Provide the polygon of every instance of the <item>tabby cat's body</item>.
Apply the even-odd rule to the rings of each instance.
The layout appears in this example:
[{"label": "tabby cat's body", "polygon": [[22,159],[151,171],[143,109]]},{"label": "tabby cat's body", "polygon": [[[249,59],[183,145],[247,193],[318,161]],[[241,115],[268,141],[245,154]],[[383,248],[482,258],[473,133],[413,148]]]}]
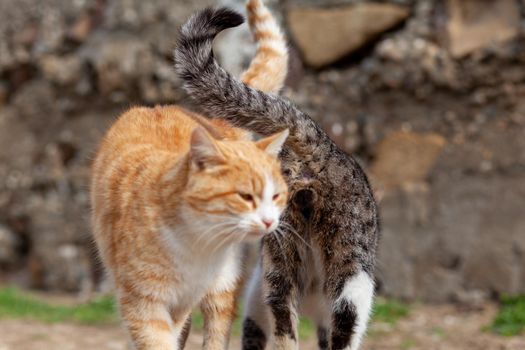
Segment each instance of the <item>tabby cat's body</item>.
[{"label": "tabby cat's body", "polygon": [[282,166],[290,191],[290,200],[281,220],[283,236],[269,235],[263,239],[261,259],[250,284],[243,330],[243,349],[264,349],[269,342],[276,349],[298,349],[297,318],[299,311],[308,314],[317,322],[320,349],[358,349],[368,321],[374,290],[373,276],[379,231],[378,214],[372,192],[365,175],[356,161],[341,150],[312,119],[285,100],[253,89],[234,79],[217,64],[212,55],[212,40],[222,29],[238,25],[239,15],[208,10],[195,15],[182,29],[182,35],[176,54],[177,68],[190,95],[211,118],[219,118],[263,135],[268,135],[286,127],[290,129],[290,135],[280,155]]}]

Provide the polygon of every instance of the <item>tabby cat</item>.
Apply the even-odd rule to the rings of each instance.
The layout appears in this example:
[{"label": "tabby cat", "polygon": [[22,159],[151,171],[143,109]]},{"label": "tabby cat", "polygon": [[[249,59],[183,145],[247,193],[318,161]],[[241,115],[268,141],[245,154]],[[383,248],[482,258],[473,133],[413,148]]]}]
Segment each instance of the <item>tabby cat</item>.
[{"label": "tabby cat", "polygon": [[[258,239],[276,229],[287,198],[287,186],[281,175],[277,156],[288,134],[286,128],[256,142],[251,141],[249,133],[222,120],[209,120],[176,106],[158,106],[153,108],[132,108],[118,119],[103,138],[93,164],[91,194],[94,235],[102,260],[115,284],[120,312],[134,348],[153,350],[183,348],[188,334],[193,306],[200,304],[205,320],[204,349],[226,349],[240,285],[241,263],[241,242]],[[253,64],[245,74],[247,83],[270,90],[281,85],[285,72],[269,80],[259,75],[258,71],[267,71],[263,62],[271,62],[273,53],[259,51]],[[259,6],[248,7],[253,20],[252,28],[257,34],[257,25],[272,19],[264,16],[265,8],[257,1],[249,0]],[[268,42],[262,35],[259,39],[260,49]],[[265,60],[256,59],[262,54],[267,55]]]},{"label": "tabby cat", "polygon": [[212,53],[212,42],[215,36],[224,29],[236,26],[241,23],[241,16],[234,12],[220,9],[203,11],[195,15],[183,26],[180,42],[175,55],[177,71],[184,81],[187,92],[209,117],[224,120],[262,135],[268,135],[289,127],[290,134],[280,154],[281,164],[290,191],[289,202],[282,217],[278,235],[267,235],[263,238],[260,261],[250,283],[243,329],[243,349],[264,349],[269,343],[273,349],[298,349],[297,321],[299,313],[310,316],[317,323],[319,349],[358,349],[367,325],[374,295],[374,271],[379,233],[378,209],[366,176],[356,161],[339,148],[313,120],[286,100],[254,89],[238,81],[218,65]]}]

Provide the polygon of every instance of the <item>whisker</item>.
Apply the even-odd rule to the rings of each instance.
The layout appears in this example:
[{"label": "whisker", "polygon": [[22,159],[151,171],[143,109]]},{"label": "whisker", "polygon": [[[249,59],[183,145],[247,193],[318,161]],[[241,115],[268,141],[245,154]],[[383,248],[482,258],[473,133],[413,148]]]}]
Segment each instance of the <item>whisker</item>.
[{"label": "whisker", "polygon": [[[211,231],[216,230],[219,232],[231,226],[235,226],[236,224],[237,223],[233,220],[229,220],[231,221],[220,222],[208,228],[204,231],[200,233],[199,234],[197,239],[193,242],[192,247],[193,248],[198,244],[204,239],[206,239],[208,235]],[[213,241],[216,235],[214,235],[211,240]],[[207,246],[210,242],[208,242]]]},{"label": "whisker", "polygon": [[195,245],[199,244],[202,240],[206,238],[207,234],[213,230],[216,230],[226,225],[224,224],[226,223],[222,222],[211,226],[212,227],[207,228],[206,230],[199,233],[197,239],[193,242],[192,247],[195,247]]},{"label": "whisker", "polygon": [[222,233],[222,234],[218,236],[224,236],[224,237],[215,247],[212,251],[213,254],[216,250],[217,250],[225,245],[231,237],[231,234],[234,232],[235,228],[232,229],[232,230],[226,233]]},{"label": "whisker", "polygon": [[280,237],[279,237],[281,232],[277,229],[273,231],[275,233],[274,236],[280,248],[280,253],[283,259],[283,260],[288,261],[288,256],[284,254],[284,249],[281,242]]},{"label": "whisker", "polygon": [[208,236],[208,233],[212,231],[211,230],[207,230],[204,238],[206,238],[205,242],[203,244],[203,248],[207,249],[207,248],[218,240],[222,238],[225,234],[223,232],[225,227],[227,227],[227,225],[223,225],[219,227],[221,227],[221,230],[218,230],[218,232],[210,236]]},{"label": "whisker", "polygon": [[287,223],[281,222],[281,223],[286,230],[291,232],[292,233],[304,243],[308,248],[313,249],[311,245],[301,236],[300,235],[291,225]]}]

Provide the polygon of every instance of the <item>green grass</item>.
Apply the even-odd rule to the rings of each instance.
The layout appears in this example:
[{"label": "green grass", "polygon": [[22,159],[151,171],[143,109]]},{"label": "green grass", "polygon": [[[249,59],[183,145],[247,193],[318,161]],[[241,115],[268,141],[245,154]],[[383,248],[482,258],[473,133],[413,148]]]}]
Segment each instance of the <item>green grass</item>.
[{"label": "green grass", "polygon": [[525,329],[525,294],[512,297],[502,297],[500,309],[493,322],[490,327],[491,330],[498,334],[505,336],[511,336],[524,333]]},{"label": "green grass", "polygon": [[[316,329],[315,325],[307,319],[301,318],[299,324],[298,331],[300,339],[307,339],[316,333]],[[192,329],[202,330],[204,326],[204,321],[203,316],[199,309],[195,309],[192,315]],[[239,336],[242,331],[242,321],[241,317],[237,317],[233,324],[232,329],[232,334],[235,336]],[[242,315],[242,311],[241,308],[238,312],[239,315]]]},{"label": "green grass", "polygon": [[51,304],[28,295],[16,288],[9,287],[5,288],[0,288],[0,318],[23,319],[32,319],[49,323],[62,322],[74,322],[82,324],[103,324],[115,322],[117,319],[115,311],[113,299],[110,297],[103,297],[90,302],[83,304],[68,306]]},{"label": "green grass", "polygon": [[442,328],[438,327],[434,327],[436,328],[433,328],[431,332],[432,332],[433,337],[440,339],[444,339],[446,337],[446,333],[445,332]]},{"label": "green grass", "polygon": [[[50,323],[63,322],[74,322],[82,324],[102,324],[113,323],[118,321],[113,298],[108,296],[97,299],[88,303],[69,306],[52,304],[27,294],[16,288],[9,287],[0,289],[0,318],[23,319],[31,319]],[[373,321],[385,322],[391,324],[395,324],[397,320],[408,315],[410,309],[407,305],[397,301],[377,297],[373,312]],[[307,339],[315,335],[317,327],[310,321],[301,317],[298,330],[301,339]],[[192,316],[192,325],[194,329],[202,330],[204,322],[202,314],[197,309]],[[241,318],[236,318],[232,330],[234,335],[241,335]],[[525,303],[523,299],[521,306],[525,311]],[[243,314],[241,309],[238,314]]]},{"label": "green grass", "polygon": [[400,345],[402,350],[408,350],[413,348],[418,345],[417,344],[417,342],[413,339],[409,338],[404,340],[403,340],[401,344]]},{"label": "green grass", "polygon": [[[374,305],[372,321],[384,322],[393,325],[401,318],[406,317],[409,313],[409,306],[399,301],[382,298],[377,298]],[[308,319],[304,318],[301,318],[299,324],[298,331],[300,339],[307,339],[316,335],[316,325]],[[199,330],[203,328],[204,321],[201,313],[197,309],[192,316],[192,327]],[[234,323],[232,329],[233,335],[240,335],[242,327],[241,324],[242,320],[238,317]],[[242,310],[239,310],[239,314],[242,315]]]},{"label": "green grass", "polygon": [[298,330],[299,338],[302,339],[307,339],[315,335],[316,333],[316,327],[313,322],[305,318],[301,318],[299,324]]},{"label": "green grass", "polygon": [[395,325],[400,318],[406,317],[409,313],[409,306],[406,304],[399,301],[393,299],[377,298],[373,306],[372,321],[382,322],[392,324],[390,325]]}]

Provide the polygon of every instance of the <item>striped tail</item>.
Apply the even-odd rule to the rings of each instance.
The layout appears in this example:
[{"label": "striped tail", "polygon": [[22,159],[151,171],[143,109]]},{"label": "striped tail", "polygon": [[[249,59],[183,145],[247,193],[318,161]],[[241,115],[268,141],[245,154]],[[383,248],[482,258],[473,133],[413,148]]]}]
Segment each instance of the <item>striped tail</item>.
[{"label": "striped tail", "polygon": [[234,78],[220,66],[214,57],[212,49],[212,43],[215,36],[222,30],[239,25],[242,21],[242,16],[235,12],[228,9],[221,8],[216,10],[206,9],[194,15],[182,26],[178,45],[175,51],[175,59],[177,72],[184,82],[184,87],[195,102],[209,117],[226,120],[236,126],[264,135],[268,135],[281,131],[287,127],[290,131],[289,142],[300,142],[304,144],[326,140],[330,142],[327,136],[312,119],[287,101],[275,95],[271,95],[252,88]]},{"label": "striped tail", "polygon": [[241,15],[234,11],[226,8],[222,8],[215,10],[211,8],[207,8],[191,16],[181,29],[177,47],[175,51],[175,58],[176,68],[180,76],[186,81],[197,81],[197,75],[201,74],[203,69],[211,68],[214,62],[212,48],[213,40],[218,33],[226,29],[237,26],[243,23],[244,19]]},{"label": "striped tail", "polygon": [[250,27],[257,44],[257,49],[256,54],[249,67],[241,76],[242,82],[258,90],[270,93],[278,93],[283,86],[285,81],[288,69],[288,51],[286,41],[284,36],[274,17],[264,4],[262,0],[248,0],[246,7],[247,8],[248,20]]}]

